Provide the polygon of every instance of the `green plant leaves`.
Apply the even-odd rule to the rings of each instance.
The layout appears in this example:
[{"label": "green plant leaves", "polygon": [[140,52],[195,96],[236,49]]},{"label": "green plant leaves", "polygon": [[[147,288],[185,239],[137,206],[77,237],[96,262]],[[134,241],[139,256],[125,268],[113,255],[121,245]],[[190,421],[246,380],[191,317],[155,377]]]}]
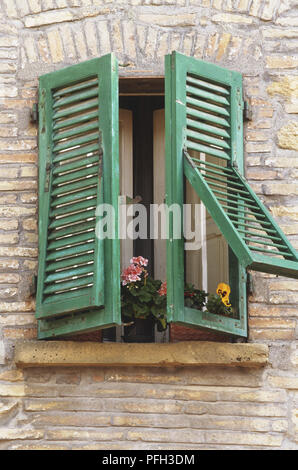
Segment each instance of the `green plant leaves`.
[{"label": "green plant leaves", "polygon": [[[157,326],[158,331],[164,331],[167,327],[167,302],[166,295],[160,295],[158,292],[162,283],[160,280],[155,280],[149,277],[142,277],[141,281],[138,281],[121,287],[121,295],[122,317],[133,321],[136,318],[153,318]],[[225,306],[220,296],[216,294],[209,294],[204,291],[197,289],[192,284],[185,284],[184,299],[185,306],[196,309],[201,311],[206,308],[208,312],[225,316],[235,316],[233,309]]]},{"label": "green plant leaves", "polygon": [[122,312],[122,316],[133,320],[135,318],[153,318],[157,324],[157,327],[159,331],[165,330],[167,326],[166,313],[166,296],[159,296],[158,291],[161,285],[161,281],[152,279],[151,277],[147,277],[138,282],[121,287]]}]

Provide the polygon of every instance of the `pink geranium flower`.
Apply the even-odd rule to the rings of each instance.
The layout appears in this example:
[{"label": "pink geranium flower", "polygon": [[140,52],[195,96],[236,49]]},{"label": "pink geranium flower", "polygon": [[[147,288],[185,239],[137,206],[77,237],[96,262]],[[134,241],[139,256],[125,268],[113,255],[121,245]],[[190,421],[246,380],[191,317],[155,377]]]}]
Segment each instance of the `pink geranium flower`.
[{"label": "pink geranium flower", "polygon": [[127,268],[123,270],[121,277],[122,281],[122,285],[127,285],[128,283],[140,281],[141,279],[141,275],[144,269],[134,264],[130,264]]},{"label": "pink geranium flower", "polygon": [[130,261],[131,264],[125,269],[123,271],[121,275],[122,285],[125,286],[125,285],[139,281],[141,281],[141,276],[144,272],[144,277],[146,278],[148,274],[146,270],[143,267],[148,265],[148,260],[142,257],[143,256],[139,256],[137,257],[133,257]]},{"label": "pink geranium flower", "polygon": [[133,257],[130,261],[130,263],[142,266],[147,266],[148,264],[148,259],[145,258],[141,256],[137,256],[139,257]]}]

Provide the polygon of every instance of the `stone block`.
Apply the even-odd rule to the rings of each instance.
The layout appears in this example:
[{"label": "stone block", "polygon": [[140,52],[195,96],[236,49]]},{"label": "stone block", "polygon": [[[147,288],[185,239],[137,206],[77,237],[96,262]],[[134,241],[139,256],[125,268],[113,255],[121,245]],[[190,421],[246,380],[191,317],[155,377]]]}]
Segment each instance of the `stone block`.
[{"label": "stone block", "polygon": [[279,147],[291,150],[298,150],[298,122],[294,121],[290,121],[278,131],[278,143]]},{"label": "stone block", "polygon": [[50,366],[89,365],[105,366],[110,365],[167,366],[222,365],[252,367],[264,366],[268,359],[268,350],[266,345],[217,343],[207,342],[189,342],[154,344],[126,344],[116,343],[104,344],[85,342],[57,341],[49,342],[25,342],[16,344],[15,360],[17,364],[23,366]]}]

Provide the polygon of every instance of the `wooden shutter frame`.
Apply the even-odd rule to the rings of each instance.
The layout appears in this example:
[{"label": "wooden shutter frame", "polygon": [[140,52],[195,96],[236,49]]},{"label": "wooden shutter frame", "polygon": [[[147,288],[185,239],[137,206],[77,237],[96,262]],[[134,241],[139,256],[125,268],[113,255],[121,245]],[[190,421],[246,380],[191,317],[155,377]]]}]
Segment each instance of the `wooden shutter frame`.
[{"label": "wooden shutter frame", "polygon": [[[171,235],[173,231],[173,222],[170,218],[169,229],[170,235],[167,241],[167,309],[168,321],[191,327],[199,327],[242,337],[247,337],[247,289],[246,285],[247,277],[246,270],[241,265],[231,250],[229,248],[230,267],[230,282],[232,289],[232,301],[238,305],[239,319],[231,318],[190,308],[184,306],[184,243],[181,226],[181,239],[173,239]],[[165,69],[166,73],[165,88],[166,118],[166,200],[168,205],[179,204],[182,208],[184,202],[183,179],[185,164],[184,160],[186,119],[186,114],[184,110],[186,101],[186,72],[192,72],[197,73],[197,60],[175,52],[165,57]],[[243,151],[243,141],[240,133],[237,138],[232,149],[234,158],[237,162],[239,169],[244,172]],[[233,103],[237,118],[242,125],[242,88],[240,88],[237,103]],[[230,82],[234,72],[225,70],[220,79],[225,83]],[[239,87],[239,79],[242,75],[236,74],[234,80],[233,86]],[[185,81],[181,75],[181,68],[185,76]],[[238,126],[238,122],[234,122],[234,127]],[[181,66],[179,74],[177,65]],[[223,70],[218,66],[219,72]]]},{"label": "wooden shutter frame", "polygon": [[[120,293],[120,245],[118,237],[118,223],[119,168],[118,155],[119,150],[118,135],[118,66],[114,54],[109,54],[100,58],[87,61],[40,77],[39,100],[39,152],[46,150],[45,158],[40,158],[39,177],[39,264],[37,298],[38,339],[93,330],[99,328],[112,326],[121,323]],[[99,128],[102,140],[101,145],[103,152],[102,177],[99,182],[97,192],[97,203],[101,201],[111,204],[114,208],[116,218],[115,239],[98,240],[95,236],[96,244],[96,249],[94,253],[94,280],[89,309],[83,302],[83,309],[78,301],[79,297],[73,299],[73,309],[63,310],[63,301],[60,306],[59,313],[53,309],[53,313],[58,315],[50,318],[51,312],[50,307],[44,313],[42,300],[45,266],[46,243],[49,215],[50,191],[44,190],[51,187],[52,149],[52,89],[64,86],[89,78],[91,76],[98,76],[99,101]],[[96,216],[96,223],[100,220]]]}]

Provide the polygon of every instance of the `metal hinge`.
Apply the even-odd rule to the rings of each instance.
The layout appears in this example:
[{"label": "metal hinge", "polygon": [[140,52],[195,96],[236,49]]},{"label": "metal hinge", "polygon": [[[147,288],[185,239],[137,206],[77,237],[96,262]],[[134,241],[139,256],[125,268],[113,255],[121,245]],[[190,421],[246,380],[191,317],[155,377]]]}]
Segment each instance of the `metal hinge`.
[{"label": "metal hinge", "polygon": [[35,296],[37,292],[37,275],[33,275],[31,281],[31,283],[29,287],[30,294],[31,296]]},{"label": "metal hinge", "polygon": [[251,105],[248,101],[244,101],[243,114],[243,119],[247,121],[247,120],[250,121],[252,120],[252,109]]},{"label": "metal hinge", "polygon": [[38,103],[34,103],[31,110],[30,115],[30,119],[32,123],[38,123]]}]

